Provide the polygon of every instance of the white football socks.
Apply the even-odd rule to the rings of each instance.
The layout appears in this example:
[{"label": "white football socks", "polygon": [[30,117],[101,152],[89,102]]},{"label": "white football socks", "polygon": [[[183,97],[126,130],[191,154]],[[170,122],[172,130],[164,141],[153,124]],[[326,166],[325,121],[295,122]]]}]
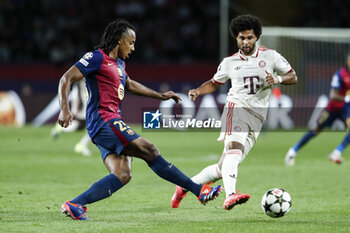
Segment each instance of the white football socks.
[{"label": "white football socks", "polygon": [[221,170],[223,183],[226,194],[226,197],[230,195],[231,194],[235,193],[236,189],[235,189],[238,172],[238,166],[242,157],[242,151],[237,149],[233,149],[225,152],[225,157],[223,161],[222,168]]},{"label": "white football socks", "polygon": [[205,168],[199,173],[190,179],[194,180],[192,181],[198,184],[204,184],[208,183],[212,181],[214,182],[220,179],[221,177],[221,173],[217,163],[213,165],[211,165]]}]

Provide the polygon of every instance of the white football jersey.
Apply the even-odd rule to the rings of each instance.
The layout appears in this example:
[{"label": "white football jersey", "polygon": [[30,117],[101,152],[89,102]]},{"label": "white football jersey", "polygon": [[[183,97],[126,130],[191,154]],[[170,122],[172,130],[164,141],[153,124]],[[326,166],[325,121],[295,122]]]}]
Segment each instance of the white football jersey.
[{"label": "white football jersey", "polygon": [[265,79],[267,75],[264,71],[267,71],[273,75],[275,71],[279,75],[288,73],[292,68],[286,59],[274,50],[259,48],[250,56],[246,56],[238,52],[231,56],[224,58],[218,68],[216,73],[213,78],[213,81],[222,84],[231,79],[231,87],[228,93],[227,101],[235,103],[235,107],[243,107],[263,120],[265,120],[269,103],[272,87],[266,83]]}]

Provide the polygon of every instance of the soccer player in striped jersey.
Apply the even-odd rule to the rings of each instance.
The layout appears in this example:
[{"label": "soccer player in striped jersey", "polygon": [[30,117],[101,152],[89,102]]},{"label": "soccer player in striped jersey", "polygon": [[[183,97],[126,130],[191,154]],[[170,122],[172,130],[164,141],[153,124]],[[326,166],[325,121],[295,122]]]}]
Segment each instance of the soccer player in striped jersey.
[{"label": "soccer player in striped jersey", "polygon": [[121,105],[125,91],[138,95],[163,100],[173,99],[177,103],[182,99],[172,91],[161,93],[155,91],[131,79],[127,74],[124,60],[135,50],[136,33],[133,25],[122,19],[117,19],[107,26],[101,38],[101,43],[97,46],[97,50],[87,53],[64,74],[60,80],[58,90],[59,94],[60,110],[58,122],[62,127],[68,127],[73,118],[69,108],[68,97],[72,83],[85,77],[86,86],[89,94],[86,112],[86,118],[87,130],[93,142],[99,148],[102,160],[110,173],[95,183],[87,190],[73,199],[62,203],[62,212],[75,220],[88,220],[85,204],[90,204],[108,197],[129,182],[131,178],[131,167],[132,157],[137,157],[145,161],[152,170],[163,179],[186,188],[194,194],[202,204],[216,198],[221,190],[221,186],[212,187],[195,183],[172,164],[167,162],[160,154],[157,147],[139,135],[123,121],[121,114]]},{"label": "soccer player in striped jersey", "polygon": [[[218,68],[216,73],[212,79],[203,83],[200,87],[190,90],[188,94],[189,98],[194,102],[198,96],[212,93],[218,89],[222,84],[229,80],[232,86],[228,92],[226,104],[222,116],[222,129],[218,141],[223,142],[224,146],[222,155],[218,163],[209,166],[205,168],[198,174],[191,179],[195,182],[202,184],[213,182],[219,179],[223,179],[224,189],[226,193],[226,198],[223,204],[223,208],[227,210],[232,209],[235,205],[244,203],[249,200],[250,194],[239,194],[236,190],[236,182],[238,171],[238,166],[244,159],[257,140],[261,128],[266,116],[273,85],[279,84],[288,85],[294,84],[298,81],[295,73],[286,59],[274,50],[258,48],[256,43],[260,36],[262,31],[260,20],[257,17],[249,15],[242,15],[233,19],[230,24],[230,32],[234,39],[236,39],[239,51],[231,56],[224,58]],[[177,186],[174,194],[172,198],[172,207],[177,208],[185,195],[187,190],[183,187]],[[277,76],[273,75],[276,71]]]},{"label": "soccer player in striped jersey", "polygon": [[[325,109],[321,112],[320,116],[317,121],[317,125],[315,129],[310,130],[306,133],[303,136],[294,146],[289,149],[285,157],[285,166],[293,166],[295,163],[295,158],[299,150],[304,146],[313,138],[319,134],[324,128],[332,125],[335,120],[340,119],[346,124],[347,128],[350,128],[350,98],[349,94],[350,90],[350,52],[346,58],[346,64],[338,70],[336,72],[333,76],[330,84],[331,88],[330,93],[330,99]],[[328,156],[329,160],[340,165],[343,161],[342,154],[345,148],[349,145],[350,141],[350,131],[345,136],[343,140]]]}]

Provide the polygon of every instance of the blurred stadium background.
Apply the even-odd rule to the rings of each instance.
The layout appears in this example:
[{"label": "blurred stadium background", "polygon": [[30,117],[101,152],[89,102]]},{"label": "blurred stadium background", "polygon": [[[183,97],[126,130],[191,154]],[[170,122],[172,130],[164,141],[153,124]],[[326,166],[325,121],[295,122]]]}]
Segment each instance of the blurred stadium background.
[{"label": "blurred stadium background", "polygon": [[[251,200],[244,206],[228,212],[221,209],[225,194],[204,208],[195,198],[186,197],[181,208],[170,210],[170,201],[174,188],[173,184],[161,181],[140,159],[134,159],[132,183],[119,191],[117,195],[94,204],[87,215],[96,221],[83,224],[72,222],[58,213],[62,202],[86,189],[95,180],[106,175],[106,169],[99,161],[98,148],[90,145],[93,157],[79,157],[73,149],[82,132],[73,132],[53,141],[49,135],[57,116],[56,111],[41,128],[30,127],[40,114],[52,102],[57,108],[58,104],[55,98],[59,79],[64,72],[87,51],[91,50],[97,44],[106,24],[118,17],[126,18],[137,27],[136,52],[127,60],[127,72],[133,78],[157,90],[166,90],[170,88],[186,96],[187,90],[211,78],[222,58],[238,51],[235,43],[228,34],[227,26],[230,19],[240,14],[250,13],[260,17],[264,26],[260,45],[277,50],[287,58],[298,74],[299,80],[298,85],[280,88],[283,95],[276,89],[269,116],[282,109],[283,114],[289,114],[295,123],[284,121],[283,128],[294,127],[295,131],[312,117],[319,106],[327,102],[330,80],[334,72],[344,64],[344,55],[350,51],[350,1],[342,0],[249,0],[56,0],[0,0],[0,232],[171,232],[304,232],[350,232],[350,188],[348,179],[350,167],[349,158],[345,153],[345,162],[340,166],[329,164],[326,156],[341,140],[345,133],[323,133],[300,153],[295,168],[287,169],[283,164],[283,158],[291,144],[302,136],[302,132],[276,132],[262,133],[258,142],[240,167],[239,176],[239,189],[252,195]],[[216,140],[218,132],[174,132],[176,133],[145,131],[141,135],[157,145],[163,156],[191,177],[206,166],[218,161],[223,147]],[[261,196],[269,189],[275,187],[285,188],[292,196],[293,204],[291,213],[281,219],[271,219],[263,214],[260,205]],[[129,95],[124,100],[124,106],[129,105],[133,106],[122,113],[125,119],[138,133],[141,129],[141,107],[160,107],[160,101]],[[219,92],[195,102],[199,110],[201,106],[221,107],[228,87],[224,86]],[[268,118],[267,127],[280,127],[273,118]],[[17,125],[28,125],[20,128],[3,125]]]},{"label": "blurred stadium background", "polygon": [[[137,34],[136,51],[127,62],[127,71],[132,78],[157,90],[173,89],[178,92],[187,93],[188,89],[197,85],[211,78],[222,58],[236,52],[237,48],[234,41],[230,38],[227,28],[230,19],[240,14],[250,13],[260,17],[264,26],[260,45],[277,50],[288,59],[299,76],[299,82],[296,86],[285,88],[281,87],[282,93],[290,97],[294,108],[307,108],[311,114],[321,95],[328,95],[330,78],[337,69],[344,64],[344,57],[350,50],[350,23],[348,15],[350,8],[350,2],[339,0],[286,0],[282,3],[271,0],[264,1],[224,0],[153,0],[149,1],[133,0],[107,0],[103,1],[83,0],[1,0],[0,8],[0,124],[27,124],[32,122],[57,94],[58,80],[66,69],[97,44],[106,25],[117,17],[124,17],[136,26]],[[139,107],[124,113],[127,123],[141,123],[141,106],[160,106],[158,101],[129,96],[125,101],[125,105],[132,104]],[[290,113],[296,120],[296,126],[303,124],[310,116],[300,116],[298,110]],[[12,120],[20,113],[25,113],[17,119],[17,123]],[[56,117],[51,117],[47,122],[54,122]],[[227,86],[219,91],[225,93]],[[222,103],[216,98],[218,107]]]}]

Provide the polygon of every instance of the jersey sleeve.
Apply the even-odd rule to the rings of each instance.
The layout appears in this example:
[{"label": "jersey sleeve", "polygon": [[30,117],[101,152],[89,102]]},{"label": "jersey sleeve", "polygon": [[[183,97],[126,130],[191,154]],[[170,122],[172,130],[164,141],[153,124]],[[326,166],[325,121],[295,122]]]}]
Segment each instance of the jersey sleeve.
[{"label": "jersey sleeve", "polygon": [[227,71],[227,61],[226,63],[224,59],[220,64],[217,69],[217,71],[214,75],[212,79],[215,82],[221,84],[225,83],[229,78]]},{"label": "jersey sleeve", "polygon": [[292,70],[292,68],[288,61],[280,54],[276,51],[274,51],[274,71],[276,71],[278,75],[286,74],[287,73]]},{"label": "jersey sleeve", "polygon": [[75,63],[75,65],[85,77],[89,74],[96,71],[100,69],[102,63],[103,57],[103,55],[97,50],[95,51],[86,53],[79,61]]},{"label": "jersey sleeve", "polygon": [[333,76],[330,84],[331,88],[338,90],[340,90],[342,87],[342,80],[340,75],[340,71],[337,71]]}]

